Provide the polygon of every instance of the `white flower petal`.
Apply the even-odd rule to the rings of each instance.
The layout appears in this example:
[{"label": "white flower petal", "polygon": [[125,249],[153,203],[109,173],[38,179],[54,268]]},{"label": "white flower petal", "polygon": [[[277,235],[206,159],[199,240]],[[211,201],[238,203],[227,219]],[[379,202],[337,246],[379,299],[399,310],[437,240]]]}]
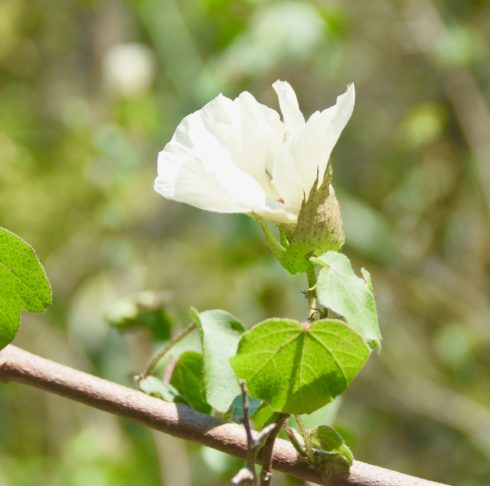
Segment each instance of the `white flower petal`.
[{"label": "white flower petal", "polygon": [[222,213],[256,213],[276,223],[295,223],[296,215],[286,212],[267,196],[250,176],[234,166],[217,164],[213,167],[207,167],[181,146],[169,143],[159,155],[158,162],[158,175],[154,184],[155,191],[169,199],[189,204],[204,210]]},{"label": "white flower petal", "polygon": [[318,167],[321,179],[325,172],[331,153],[341,134],[351,117],[355,102],[355,89],[354,84],[350,84],[345,93],[337,97],[335,105],[321,112],[318,116],[312,115],[307,122],[305,132],[312,131],[306,134],[306,138],[311,142],[316,141],[317,148],[320,158]]},{"label": "white flower petal", "polygon": [[[233,144],[226,148],[220,141],[218,127],[226,131],[226,126],[219,127],[223,112],[215,108],[222,108],[225,104],[225,112],[230,109],[231,100],[221,97],[219,107],[214,106],[213,131],[209,129],[209,119],[206,127],[202,109],[182,119],[172,139],[158,155],[158,174],[153,188],[166,198],[186,203],[205,210],[223,213],[245,213],[254,212],[272,221],[279,223],[291,223],[296,221],[296,215],[288,213],[283,207],[267,194],[256,179],[233,163]],[[237,142],[238,138],[229,137],[231,142]]]},{"label": "white flower petal", "polygon": [[354,107],[355,95],[354,85],[350,85],[345,93],[338,97],[335,105],[321,112],[315,112],[308,120],[303,129],[295,134],[285,145],[281,156],[277,161],[273,173],[274,182],[278,190],[283,197],[287,205],[292,211],[299,210],[303,197],[307,196],[317,177],[322,181],[333,149],[341,133],[351,116]]},{"label": "white flower petal", "polygon": [[[268,195],[274,199],[275,195],[267,173],[271,174],[274,160],[280,150],[285,130],[277,112],[270,108],[257,102],[249,92],[244,92],[233,101],[221,95],[210,102],[202,110],[202,120],[205,127],[222,147],[228,151],[230,158],[230,162],[254,178]],[[207,150],[207,145],[203,148]]]},{"label": "white flower petal", "polygon": [[273,85],[273,87],[277,94],[284,121],[289,131],[294,133],[301,129],[305,124],[305,120],[303,115],[299,108],[298,100],[294,91],[290,84],[284,81],[277,80]]},{"label": "white flower petal", "polygon": [[155,190],[165,197],[190,204],[205,210],[227,213],[247,212],[266,207],[267,195],[256,181],[248,174],[242,171],[231,162],[229,150],[217,143],[215,136],[203,126],[200,112],[196,112],[185,118],[178,127],[176,133],[172,139],[159,154],[158,161],[158,175],[155,182]]}]

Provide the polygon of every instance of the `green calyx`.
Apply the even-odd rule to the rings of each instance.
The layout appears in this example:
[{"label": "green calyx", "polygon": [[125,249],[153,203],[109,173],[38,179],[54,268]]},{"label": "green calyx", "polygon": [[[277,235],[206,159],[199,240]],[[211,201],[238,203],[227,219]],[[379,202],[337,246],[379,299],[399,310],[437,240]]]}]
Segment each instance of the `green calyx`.
[{"label": "green calyx", "polygon": [[297,225],[279,225],[280,241],[276,240],[264,221],[259,216],[253,215],[264,232],[271,250],[283,267],[293,274],[307,271],[311,266],[309,258],[320,255],[330,250],[339,251],[345,243],[345,238],[339,204],[336,198],[335,193],[331,184],[332,174],[330,170],[324,178],[322,183],[318,186],[318,175],[307,198],[304,199],[298,216]]}]

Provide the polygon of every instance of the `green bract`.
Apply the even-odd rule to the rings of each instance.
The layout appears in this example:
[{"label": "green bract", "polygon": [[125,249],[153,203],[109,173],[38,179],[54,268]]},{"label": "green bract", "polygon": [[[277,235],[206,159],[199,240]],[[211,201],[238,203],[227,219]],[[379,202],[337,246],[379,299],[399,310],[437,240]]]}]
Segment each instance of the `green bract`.
[{"label": "green bract", "polygon": [[310,266],[309,257],[313,255],[319,255],[330,250],[340,250],[344,244],[345,238],[339,205],[331,184],[331,174],[328,174],[319,186],[317,179],[311,190],[307,200],[304,200],[299,213],[297,225],[292,229],[286,226],[282,228],[287,239],[287,246],[280,263],[291,273],[306,272]]},{"label": "green bract", "polygon": [[241,336],[244,330],[243,325],[232,315],[222,310],[210,310],[200,313],[193,311],[192,318],[200,330],[204,361],[204,378],[207,402],[216,410],[223,413],[227,411],[234,399],[240,392],[237,379],[228,360],[235,354]]},{"label": "green bract", "polygon": [[32,247],[20,238],[8,230],[0,228],[0,349],[4,347],[14,339],[19,326],[21,311],[42,312],[51,304],[52,297],[50,285],[43,269]]},{"label": "green bract", "polygon": [[360,335],[341,321],[326,319],[309,324],[287,319],[270,319],[259,324],[244,334],[240,342],[237,354],[231,361],[237,376],[245,380],[252,396],[265,401],[277,412],[285,412],[299,415],[312,412],[333,399],[348,387],[369,357],[369,350]]},{"label": "green bract", "polygon": [[311,267],[310,257],[319,255],[330,250],[338,250],[342,248],[345,238],[339,205],[331,183],[332,173],[328,173],[320,185],[317,177],[311,189],[307,199],[303,199],[296,224],[286,225],[278,225],[281,238],[280,242],[275,239],[264,220],[255,214],[252,215],[262,228],[272,252],[286,270],[291,273],[307,272]]},{"label": "green bract", "polygon": [[348,259],[345,255],[332,251],[330,251],[317,258],[311,258],[312,262],[324,266],[319,274],[316,290],[319,302],[324,306],[332,310],[346,319],[347,323],[361,335],[371,348],[379,348],[381,344],[381,338],[375,300],[370,275],[366,270],[362,270],[363,279],[356,276]]}]

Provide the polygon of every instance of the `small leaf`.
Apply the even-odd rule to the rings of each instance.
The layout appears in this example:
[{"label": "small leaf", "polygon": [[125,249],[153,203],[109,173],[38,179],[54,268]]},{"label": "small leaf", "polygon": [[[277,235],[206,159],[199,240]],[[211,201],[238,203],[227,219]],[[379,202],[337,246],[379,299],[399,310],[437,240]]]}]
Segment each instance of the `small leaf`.
[{"label": "small leaf", "polygon": [[[230,408],[231,414],[231,420],[236,422],[240,422],[244,419],[243,402],[243,395],[241,394],[234,398]],[[248,398],[249,402],[249,417],[253,417],[255,413],[259,410],[263,402],[254,398],[249,396]]]},{"label": "small leaf", "polygon": [[170,402],[174,401],[178,397],[180,396],[178,390],[173,386],[171,384],[165,383],[161,380],[153,376],[149,376],[138,382],[138,386],[140,390],[147,394],[164,400]]},{"label": "small leaf", "polygon": [[345,255],[332,251],[330,251],[319,257],[311,258],[311,261],[325,267],[319,272],[317,287],[317,295],[320,303],[345,318],[348,324],[360,334],[372,349],[381,347],[381,335],[371,279],[369,274],[366,270],[362,270],[363,278],[359,278],[354,273],[349,259]]},{"label": "small leaf", "polygon": [[42,312],[51,304],[52,296],[50,285],[45,273],[32,247],[20,238],[8,230],[0,228],[0,350],[13,340],[18,330],[21,311],[26,310],[32,312]]},{"label": "small leaf", "polygon": [[170,382],[184,399],[185,398],[192,408],[206,414],[211,413],[211,406],[206,402],[204,388],[203,359],[202,354],[193,351],[184,353],[180,356],[173,370]]},{"label": "small leaf", "polygon": [[349,465],[352,465],[354,459],[352,452],[345,442],[343,438],[334,428],[322,425],[310,431],[310,439],[313,448],[332,454],[337,454],[341,455],[345,458]]},{"label": "small leaf", "polygon": [[167,309],[170,301],[170,295],[166,292],[158,292],[145,290],[116,302],[111,308],[106,316],[107,322],[122,331],[127,330],[131,330],[140,327],[149,329],[152,333],[155,340],[162,341],[167,341],[170,337],[170,332],[172,325],[172,319]]},{"label": "small leaf", "polygon": [[210,310],[200,313],[191,311],[191,316],[200,330],[204,361],[204,378],[207,402],[218,411],[224,413],[228,410],[233,400],[240,392],[237,379],[230,364],[229,359],[235,355],[239,340],[244,330],[243,325],[232,315],[222,310]]},{"label": "small leaf", "polygon": [[244,334],[240,342],[237,354],[231,361],[237,376],[245,380],[250,394],[267,402],[274,411],[291,413],[298,415],[312,412],[329,402],[348,387],[369,357],[369,350],[360,336],[343,322],[334,320],[320,320],[311,324],[285,319],[270,319],[257,325]]}]

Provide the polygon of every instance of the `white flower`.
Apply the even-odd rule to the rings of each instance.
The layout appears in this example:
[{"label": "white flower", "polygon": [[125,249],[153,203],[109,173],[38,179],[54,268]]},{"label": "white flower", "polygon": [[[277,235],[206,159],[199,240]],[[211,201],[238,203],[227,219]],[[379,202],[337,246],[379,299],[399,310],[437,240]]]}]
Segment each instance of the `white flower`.
[{"label": "white flower", "polygon": [[335,105],[327,109],[313,113],[306,122],[299,108],[296,96],[291,86],[285,81],[277,81],[272,85],[278,96],[283,121],[276,111],[256,101],[250,93],[244,92],[232,100],[220,94],[201,109],[184,118],[170,141],[158,155],[158,174],[153,188],[164,197],[189,204],[205,210],[224,213],[255,213],[277,224],[296,224],[302,201],[307,197],[316,179],[322,182],[333,149],[341,133],[351,116],[355,99],[354,85],[350,85],[344,94],[338,97]]}]

